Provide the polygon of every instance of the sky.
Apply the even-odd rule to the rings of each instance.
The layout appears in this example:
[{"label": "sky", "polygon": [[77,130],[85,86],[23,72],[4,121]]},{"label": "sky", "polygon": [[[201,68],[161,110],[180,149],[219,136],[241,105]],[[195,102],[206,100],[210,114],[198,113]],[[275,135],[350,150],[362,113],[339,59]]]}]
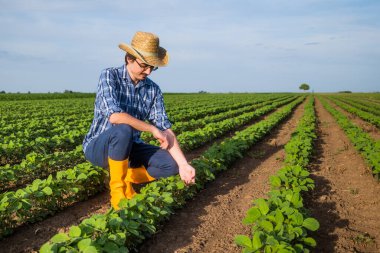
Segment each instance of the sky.
[{"label": "sky", "polygon": [[161,87],[163,92],[298,92],[300,84],[307,83],[313,92],[333,92],[345,90],[356,92],[367,92],[380,91],[380,0],[246,0],[225,0],[193,1],[161,0],[147,1],[107,0],[0,0],[0,91],[13,92],[61,92],[68,90],[83,92],[96,92],[99,76],[102,69],[121,66],[124,62],[124,52],[117,47],[121,42],[129,44],[136,31],[152,32],[160,37],[160,45],[169,52],[170,60],[167,67],[160,68],[149,77]]}]

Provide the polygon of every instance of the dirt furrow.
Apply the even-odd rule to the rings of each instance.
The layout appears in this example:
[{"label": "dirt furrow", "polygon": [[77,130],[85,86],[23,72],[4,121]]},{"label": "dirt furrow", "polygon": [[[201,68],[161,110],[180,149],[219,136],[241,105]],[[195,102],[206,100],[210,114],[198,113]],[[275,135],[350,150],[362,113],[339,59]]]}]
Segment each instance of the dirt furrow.
[{"label": "dirt furrow", "polygon": [[233,241],[236,234],[250,234],[250,229],[242,224],[242,220],[250,206],[253,199],[260,197],[265,197],[269,189],[269,176],[274,174],[282,165],[284,157],[284,148],[303,113],[304,103],[295,110],[292,116],[278,127],[267,137],[247,152],[245,157],[237,162],[227,171],[220,173],[215,181],[210,183],[192,200],[182,209],[177,211],[163,227],[161,232],[155,235],[144,243],[140,249],[140,252],[168,253],[173,252],[241,252],[241,249],[236,246]]},{"label": "dirt furrow", "polygon": [[312,216],[319,220],[321,227],[314,236],[318,244],[315,252],[379,252],[380,248],[380,199],[379,195],[380,189],[380,183],[373,178],[371,173],[365,162],[361,156],[355,149],[347,137],[331,115],[326,111],[317,99],[316,104],[317,115],[319,120],[318,125],[318,140],[316,144],[315,162],[311,169],[316,185],[316,187],[307,198],[307,206],[311,210]]},{"label": "dirt furrow", "polygon": [[345,110],[338,106],[334,103],[329,100],[330,104],[336,109],[343,113],[345,116],[349,118],[351,122],[352,122],[357,126],[364,130],[366,132],[375,140],[380,140],[380,130],[374,125],[349,112]]}]

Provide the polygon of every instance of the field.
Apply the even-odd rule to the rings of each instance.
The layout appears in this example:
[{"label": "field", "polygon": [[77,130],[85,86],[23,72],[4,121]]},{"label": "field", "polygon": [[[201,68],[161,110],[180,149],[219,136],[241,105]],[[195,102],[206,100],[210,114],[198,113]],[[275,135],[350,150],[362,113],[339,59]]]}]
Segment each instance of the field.
[{"label": "field", "polygon": [[[131,200],[121,202],[121,211],[110,209],[109,192],[105,187],[109,172],[85,161],[80,145],[92,122],[94,94],[0,94],[0,191],[0,252],[237,252],[331,252],[380,252],[380,105],[380,94],[313,94],[277,93],[265,94],[243,93],[238,94],[165,94],[166,109],[181,146],[188,160],[197,170],[197,184],[190,187],[185,186],[177,176],[150,183],[141,189],[141,193]],[[153,137],[143,133],[143,140],[155,144]]]}]

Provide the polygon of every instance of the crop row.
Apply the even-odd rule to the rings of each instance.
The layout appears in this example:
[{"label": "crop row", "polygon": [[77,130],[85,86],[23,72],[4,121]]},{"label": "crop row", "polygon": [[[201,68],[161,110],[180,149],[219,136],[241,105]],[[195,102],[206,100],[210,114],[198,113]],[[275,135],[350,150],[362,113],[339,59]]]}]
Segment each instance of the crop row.
[{"label": "crop row", "polygon": [[173,131],[177,133],[178,132],[190,131],[199,128],[203,127],[209,123],[214,123],[229,118],[234,117],[243,113],[249,112],[267,105],[282,101],[289,101],[295,98],[289,99],[289,95],[285,97],[281,97],[271,100],[267,100],[263,102],[257,102],[256,104],[252,104],[244,107],[241,106],[236,109],[230,107],[230,110],[226,111],[222,113],[208,115],[205,117],[198,119],[192,119],[187,121],[183,121],[177,122],[173,125]]},{"label": "crop row", "polygon": [[189,187],[185,187],[178,175],[153,182],[142,188],[141,193],[135,196],[130,200],[123,199],[118,205],[122,208],[117,211],[111,208],[106,214],[98,214],[84,220],[77,226],[73,226],[69,229],[69,233],[60,233],[52,237],[51,240],[43,245],[40,250],[41,253],[50,252],[128,252],[128,249],[133,249],[146,237],[156,232],[158,223],[165,219],[172,213],[174,208],[178,208],[184,204],[186,199],[192,197],[195,193],[197,189],[203,188],[205,183],[214,179],[216,173],[222,170],[226,170],[231,163],[241,157],[242,153],[268,133],[275,126],[290,114],[295,106],[301,102],[304,98],[300,98],[270,115],[265,119],[240,132],[236,132],[235,136],[228,138],[218,145],[214,145],[210,148],[199,158],[192,161],[192,165],[196,168],[197,174],[196,185]]},{"label": "crop row", "polygon": [[204,108],[211,108],[219,106],[224,106],[233,105],[238,103],[247,102],[247,104],[252,104],[252,101],[262,101],[271,100],[275,98],[284,96],[284,94],[272,94],[268,95],[258,94],[234,94],[230,96],[226,97],[225,95],[217,94],[210,95],[196,96],[192,95],[170,97],[172,96],[165,96],[165,104],[167,108],[167,112],[169,116],[175,115],[178,113],[187,113]]},{"label": "crop row", "polygon": [[204,117],[208,115],[213,115],[219,113],[228,111],[232,109],[237,109],[242,107],[256,104],[271,100],[274,98],[262,97],[258,97],[258,98],[240,102],[234,103],[229,102],[229,101],[222,106],[211,107],[207,106],[201,108],[197,110],[195,110],[191,107],[172,114],[169,111],[168,113],[170,120],[175,124],[180,121],[186,121],[194,119],[198,119]]},{"label": "crop row", "polygon": [[380,105],[373,103],[369,101],[351,98],[352,97],[345,97],[335,96],[332,98],[335,98],[352,106],[358,109],[371,113],[375,115],[380,116]]},{"label": "crop row", "polygon": [[314,182],[309,176],[309,172],[306,170],[313,147],[313,141],[316,137],[315,132],[315,125],[316,119],[314,109],[314,99],[311,98],[305,108],[304,114],[290,140],[285,147],[286,156],[285,163],[287,165],[280,169],[275,175],[270,177],[271,190],[268,194],[270,198],[266,199],[260,198],[253,201],[254,206],[249,209],[243,223],[251,227],[252,235],[251,237],[244,235],[237,235],[234,240],[239,246],[243,247],[243,252],[249,253],[258,252],[300,252],[309,252],[309,247],[313,247],[317,245],[313,238],[308,236],[308,231],[314,231],[319,228],[319,224],[317,220],[310,217],[304,207],[301,193],[314,188]]},{"label": "crop row", "polygon": [[345,102],[342,102],[332,97],[329,97],[335,104],[347,111],[356,115],[362,119],[368,122],[369,122],[379,128],[380,128],[380,117],[375,115],[371,113],[366,112],[360,109],[358,109],[350,105]]},{"label": "crop row", "polygon": [[76,164],[85,162],[81,144],[73,150],[68,152],[58,152],[46,154],[33,152],[27,155],[25,159],[20,163],[15,165],[7,165],[3,167],[0,167],[0,193],[6,190],[11,190],[14,188],[19,187],[31,182],[35,179],[43,179],[52,174],[54,175],[57,171],[65,170],[76,165]]},{"label": "crop row", "polygon": [[103,189],[102,183],[108,172],[103,169],[86,162],[78,165],[71,169],[64,171],[57,172],[53,180],[52,174],[45,180],[38,179],[34,180],[33,183],[24,188],[0,194],[0,238],[11,233],[14,228],[27,222],[33,222],[41,219],[65,207],[71,203],[83,200]]},{"label": "crop row", "polygon": [[[177,138],[183,150],[190,150],[198,147],[205,143],[210,141],[230,131],[246,124],[253,120],[258,118],[274,110],[280,106],[286,104],[295,99],[295,96],[286,100],[279,102],[275,102],[270,105],[265,106],[258,109],[252,112],[244,113],[234,118],[224,120],[219,122],[211,123],[207,124],[202,128],[196,129],[193,131],[187,131],[183,132],[177,136]],[[158,144],[156,140],[155,140],[150,143],[154,144]]]},{"label": "crop row", "polygon": [[379,178],[380,170],[380,141],[376,141],[372,139],[370,135],[354,124],[342,113],[335,109],[324,100],[325,99],[320,98],[323,105],[332,115],[337,121],[340,126],[344,131],[350,140],[365,159],[370,166],[375,177]]},{"label": "crop row", "polygon": [[[173,125],[172,130],[178,135],[187,132],[192,132],[196,130],[201,131],[202,128],[209,127],[211,123],[218,125],[218,121],[219,122],[224,125],[223,120],[230,120],[235,117],[244,113],[249,113],[256,109],[260,109],[266,105],[279,105],[279,103],[286,103],[292,101],[297,97],[291,96],[293,97],[288,97],[277,99],[255,104],[242,107],[233,106],[230,110],[215,114],[212,114],[212,116],[207,116],[203,118],[177,122]],[[141,135],[144,141],[148,142],[155,139],[153,137],[149,132],[145,132]],[[234,108],[237,107],[237,109]]]},{"label": "crop row", "polygon": [[62,117],[66,117],[74,115],[85,115],[89,113],[93,112],[93,107],[94,99],[90,98],[86,98],[84,99],[75,99],[53,100],[46,100],[20,101],[4,102],[0,102],[0,112],[2,116],[0,120],[0,128],[8,125],[9,124],[13,124],[22,121],[32,119],[46,119],[58,116]]},{"label": "crop row", "polygon": [[7,143],[0,143],[0,165],[10,164],[14,164],[20,162],[22,158],[26,157],[26,155],[32,152],[41,153],[50,153],[60,151],[65,151],[74,149],[83,139],[83,137],[86,133],[88,131],[88,127],[82,126],[82,128],[68,131],[64,131],[60,133],[48,138],[44,137],[38,137],[33,140],[28,140],[18,139],[16,143],[16,141],[11,141]]}]

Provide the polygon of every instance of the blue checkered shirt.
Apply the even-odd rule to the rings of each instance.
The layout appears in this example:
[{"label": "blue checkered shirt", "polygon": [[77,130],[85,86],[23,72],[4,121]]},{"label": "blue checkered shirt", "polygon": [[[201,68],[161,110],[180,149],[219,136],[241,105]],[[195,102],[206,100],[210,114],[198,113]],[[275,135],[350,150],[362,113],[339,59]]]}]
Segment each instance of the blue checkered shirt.
[{"label": "blue checkered shirt", "polygon": [[[164,106],[163,95],[158,85],[148,78],[144,79],[134,86],[125,65],[117,68],[108,68],[102,71],[100,76],[96,98],[95,102],[94,117],[92,124],[88,133],[85,137],[83,143],[83,148],[84,152],[89,143],[103,132],[110,128],[112,125],[109,121],[109,117],[114,113],[124,112],[138,119],[149,122],[161,130],[165,130],[171,127],[171,123],[168,118]],[[136,142],[142,142],[140,138],[141,131],[134,131],[133,140]]]}]

